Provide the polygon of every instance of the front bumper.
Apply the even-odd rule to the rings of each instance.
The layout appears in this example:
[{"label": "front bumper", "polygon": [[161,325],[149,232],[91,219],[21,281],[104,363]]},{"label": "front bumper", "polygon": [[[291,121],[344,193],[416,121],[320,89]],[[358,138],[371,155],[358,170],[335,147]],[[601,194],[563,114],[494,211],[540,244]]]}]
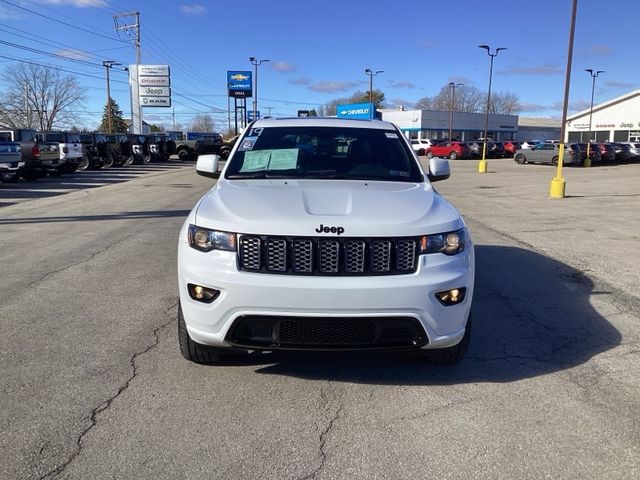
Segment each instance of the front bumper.
[{"label": "front bumper", "polygon": [[[306,276],[253,273],[237,270],[236,253],[223,251],[199,252],[181,240],[178,250],[178,274],[180,301],[188,333],[195,342],[216,347],[252,347],[273,350],[277,345],[242,344],[234,335],[240,322],[247,318],[259,318],[271,323],[307,321],[313,327],[313,321],[339,324],[369,321],[376,325],[392,322],[395,317],[399,323],[413,321],[421,330],[413,346],[424,349],[444,348],[455,345],[462,339],[471,306],[474,286],[474,259],[473,246],[470,239],[465,252],[451,257],[441,254],[421,255],[416,273],[404,275],[347,277]],[[187,287],[189,283],[219,290],[220,294],[210,305],[190,298]],[[464,287],[466,291],[465,300],[453,306],[444,306],[436,299],[435,292]],[[305,349],[305,344],[296,348]]]}]

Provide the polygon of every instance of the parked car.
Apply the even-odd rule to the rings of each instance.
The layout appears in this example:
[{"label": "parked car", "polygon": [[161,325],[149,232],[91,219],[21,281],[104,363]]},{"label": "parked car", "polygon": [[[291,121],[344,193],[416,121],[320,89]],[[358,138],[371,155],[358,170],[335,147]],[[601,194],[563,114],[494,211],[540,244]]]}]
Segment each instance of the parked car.
[{"label": "parked car", "polygon": [[217,178],[216,185],[197,202],[178,235],[178,341],[182,355],[189,361],[211,363],[228,353],[256,350],[362,350],[403,349],[429,356],[438,363],[456,363],[467,348],[471,328],[470,313],[474,284],[474,246],[459,212],[432,187],[430,183],[450,177],[449,160],[433,157],[425,173],[399,128],[389,122],[307,117],[257,120],[245,131],[221,173],[219,155],[200,155],[195,170],[205,177]]},{"label": "parked car", "polygon": [[133,156],[131,153],[131,148],[126,135],[124,134],[105,134],[105,140],[106,144],[105,153],[108,162],[113,166],[121,166],[130,165],[133,160]]},{"label": "parked car", "polygon": [[50,142],[57,142],[59,146],[59,153],[63,165],[59,168],[62,173],[73,173],[78,169],[83,159],[83,152],[79,134],[74,132],[66,132],[39,132],[38,135],[43,141]]},{"label": "parked car", "polygon": [[[559,148],[560,144],[554,143],[541,143],[536,145],[531,149],[522,149],[516,150],[514,157],[514,161],[519,164],[532,163],[537,163],[557,165],[559,158]],[[570,145],[565,145],[564,149],[563,160],[563,165],[582,165],[582,160],[580,151],[572,149]]]},{"label": "parked car", "polygon": [[83,159],[79,166],[79,170],[94,169],[98,169],[112,166],[113,162],[112,158],[108,157],[106,153],[106,139],[105,135],[97,133],[79,133],[80,142],[83,147]]},{"label": "parked car", "polygon": [[543,142],[536,140],[530,140],[528,141],[524,141],[520,143],[520,149],[531,149],[536,145]]},{"label": "parked car", "polygon": [[448,158],[452,160],[470,158],[470,152],[467,143],[454,141],[452,142],[447,141],[443,142],[437,143],[426,149],[425,153],[428,158],[439,157]]},{"label": "parked car", "polygon": [[[593,163],[600,163],[602,160],[600,150],[596,144],[591,144],[589,147],[589,155]],[[587,156],[587,143],[571,143],[571,149],[580,152],[580,157],[583,164]]]},{"label": "parked car", "polygon": [[12,182],[17,181],[20,175],[20,171],[24,168],[26,162],[22,158],[20,145],[18,142],[4,141],[0,141],[0,181],[5,182]]},{"label": "parked car", "polygon": [[631,148],[628,144],[616,142],[612,142],[610,143],[615,153],[615,161],[619,163],[620,162],[627,162],[632,159],[635,155],[631,152]]},{"label": "parked car", "polygon": [[177,139],[174,140],[176,144],[176,153],[181,160],[187,160],[195,158],[197,154],[196,149],[196,144],[200,141],[207,144],[214,144],[222,141],[223,136],[219,133],[209,133],[187,132],[186,139],[181,140]]},{"label": "parked car", "polygon": [[632,156],[631,160],[636,161],[640,158],[640,142],[623,142],[628,145]]},{"label": "parked car", "polygon": [[[503,144],[499,142],[487,141],[486,158],[500,158],[504,157],[504,148]],[[475,158],[481,158],[484,146],[483,142],[479,140],[475,140],[468,143],[469,148],[471,156]]]},{"label": "parked car", "polygon": [[507,156],[512,158],[515,153],[515,151],[521,148],[521,146],[520,142],[513,140],[508,140],[503,143],[504,147],[504,156],[507,157]]},{"label": "parked car", "polygon": [[426,154],[426,149],[432,146],[432,141],[428,139],[411,139],[410,142],[413,149],[417,155],[422,156]]},{"label": "parked car", "polygon": [[[150,145],[151,160],[154,162],[161,161],[167,161],[171,154],[175,153],[175,143],[171,141],[167,135],[163,133],[156,133],[148,136]],[[171,151],[171,145],[173,145],[173,151]]]},{"label": "parked car", "polygon": [[48,173],[53,176],[61,175],[61,166],[65,163],[60,158],[58,142],[48,142],[38,139],[36,130],[29,129],[9,129],[7,130],[0,130],[0,141],[9,142],[16,142],[20,144],[20,148],[22,159],[25,163],[24,167],[20,171],[20,175],[27,180],[33,180]]},{"label": "parked car", "polygon": [[601,158],[603,163],[613,163],[616,161],[616,157],[615,150],[611,144],[603,142],[599,142],[601,143],[597,143],[599,150],[600,148]]},{"label": "parked car", "polygon": [[147,164],[151,162],[150,142],[148,136],[144,135],[130,134],[127,137],[129,147],[127,153],[132,159],[126,162],[127,165],[134,164]]}]

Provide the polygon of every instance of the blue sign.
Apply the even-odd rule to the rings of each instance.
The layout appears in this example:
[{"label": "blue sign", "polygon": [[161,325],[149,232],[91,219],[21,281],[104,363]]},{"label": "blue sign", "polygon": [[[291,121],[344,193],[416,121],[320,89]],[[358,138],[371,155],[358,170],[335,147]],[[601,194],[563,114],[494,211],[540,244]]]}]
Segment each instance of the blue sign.
[{"label": "blue sign", "polygon": [[227,71],[227,79],[228,95],[232,97],[239,97],[243,98],[252,97],[252,71]]},{"label": "blue sign", "polygon": [[[253,109],[247,109],[247,118],[248,122],[250,122],[254,120],[253,115]],[[258,119],[262,118],[261,117],[259,109],[256,113],[257,120]]]},{"label": "blue sign", "polygon": [[375,118],[375,109],[374,104],[370,103],[358,103],[354,104],[343,104],[337,105],[336,110],[337,117],[341,118],[356,119],[368,119]]}]

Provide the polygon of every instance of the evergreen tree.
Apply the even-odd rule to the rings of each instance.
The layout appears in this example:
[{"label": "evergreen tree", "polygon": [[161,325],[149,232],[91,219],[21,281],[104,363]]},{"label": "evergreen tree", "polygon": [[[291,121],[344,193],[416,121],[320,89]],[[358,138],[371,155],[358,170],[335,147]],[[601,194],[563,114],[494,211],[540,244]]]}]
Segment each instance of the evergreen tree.
[{"label": "evergreen tree", "polygon": [[[123,118],[123,114],[118,105],[116,101],[112,98],[110,98],[111,118],[112,126],[111,133],[127,133],[127,124]],[[98,131],[103,132],[108,132],[108,107],[109,106],[105,105],[104,110],[102,117],[100,126],[98,127]]]}]

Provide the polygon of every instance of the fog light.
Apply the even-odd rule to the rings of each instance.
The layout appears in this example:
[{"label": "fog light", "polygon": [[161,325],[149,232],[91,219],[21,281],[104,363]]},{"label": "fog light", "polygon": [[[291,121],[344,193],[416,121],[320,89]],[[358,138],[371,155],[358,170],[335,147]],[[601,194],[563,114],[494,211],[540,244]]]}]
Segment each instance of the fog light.
[{"label": "fog light", "polygon": [[466,287],[458,288],[436,293],[436,297],[442,305],[449,306],[461,303],[464,300],[466,292]]},{"label": "fog light", "polygon": [[190,297],[194,300],[199,301],[205,303],[211,303],[219,296],[220,292],[219,290],[209,288],[198,285],[188,284],[187,286]]}]

